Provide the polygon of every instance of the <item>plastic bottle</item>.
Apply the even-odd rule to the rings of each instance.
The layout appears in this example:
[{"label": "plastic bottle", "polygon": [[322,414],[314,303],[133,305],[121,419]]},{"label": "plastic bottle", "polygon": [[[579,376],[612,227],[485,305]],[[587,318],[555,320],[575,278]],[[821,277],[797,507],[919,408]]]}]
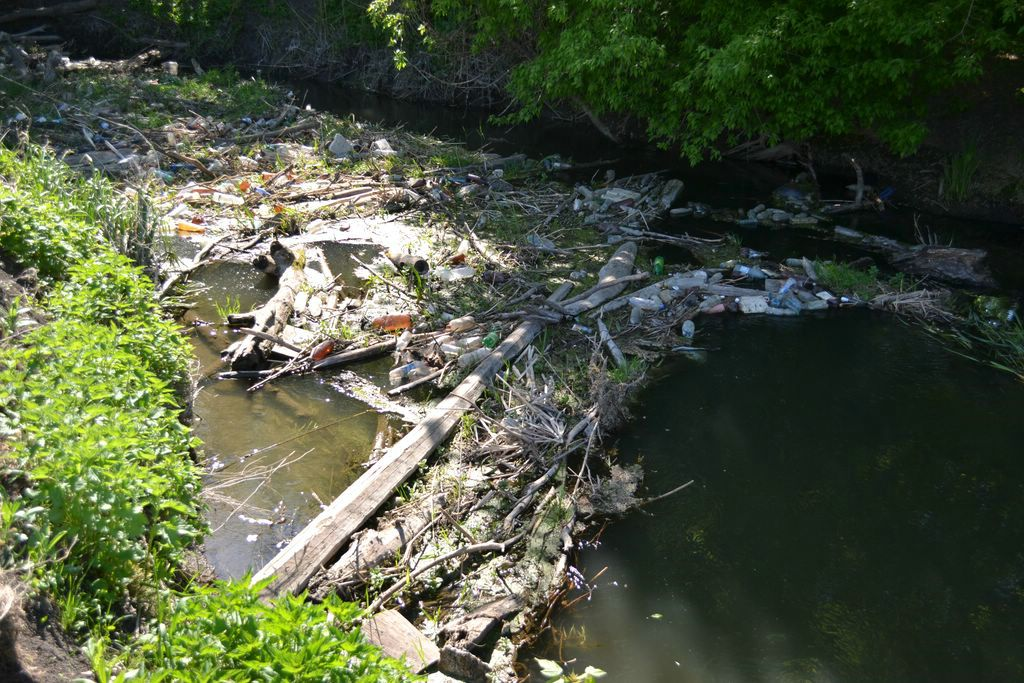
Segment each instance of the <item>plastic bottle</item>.
[{"label": "plastic bottle", "polygon": [[410,329],[405,329],[405,331],[401,334],[396,342],[396,346],[395,351],[400,353],[408,346],[410,342],[412,337],[412,333]]},{"label": "plastic bottle", "polygon": [[371,327],[379,331],[390,332],[408,329],[412,324],[411,316],[408,314],[397,314],[395,315],[387,315],[376,318],[371,323]]},{"label": "plastic bottle", "polygon": [[314,347],[310,353],[311,360],[315,362],[321,360],[331,354],[334,349],[334,340],[328,339]]},{"label": "plastic bottle", "polygon": [[429,369],[423,361],[414,361],[392,369],[389,373],[389,379],[392,386],[397,386],[407,380],[411,379],[411,375],[415,372],[425,369],[429,372]]},{"label": "plastic bottle", "polygon": [[449,332],[455,333],[473,329],[477,324],[473,316],[469,315],[454,319],[449,321],[445,329]]},{"label": "plastic bottle", "polygon": [[482,340],[482,345],[488,349],[492,349],[496,347],[498,343],[499,339],[499,334],[497,330],[491,330]]},{"label": "plastic bottle", "polygon": [[485,348],[481,348],[476,350],[465,353],[459,357],[458,362],[459,367],[465,369],[476,365],[490,354],[492,350]]},{"label": "plastic bottle", "polygon": [[634,325],[638,325],[642,321],[643,313],[643,309],[633,306],[635,307],[631,307],[630,319],[630,324]]},{"label": "plastic bottle", "polygon": [[653,264],[653,274],[656,276],[662,276],[665,271],[665,264],[664,257],[659,255],[655,257]]},{"label": "plastic bottle", "polygon": [[629,297],[628,301],[631,306],[644,310],[655,311],[661,310],[665,306],[661,301],[657,301],[640,297]]}]

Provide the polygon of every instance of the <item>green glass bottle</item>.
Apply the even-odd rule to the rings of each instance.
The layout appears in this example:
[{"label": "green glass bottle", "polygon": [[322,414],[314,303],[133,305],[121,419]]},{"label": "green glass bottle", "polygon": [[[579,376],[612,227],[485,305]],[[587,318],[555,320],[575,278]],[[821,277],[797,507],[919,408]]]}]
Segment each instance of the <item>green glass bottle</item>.
[{"label": "green glass bottle", "polygon": [[653,262],[653,274],[657,276],[662,276],[665,271],[665,264],[664,257],[659,255],[660,256],[656,256]]}]

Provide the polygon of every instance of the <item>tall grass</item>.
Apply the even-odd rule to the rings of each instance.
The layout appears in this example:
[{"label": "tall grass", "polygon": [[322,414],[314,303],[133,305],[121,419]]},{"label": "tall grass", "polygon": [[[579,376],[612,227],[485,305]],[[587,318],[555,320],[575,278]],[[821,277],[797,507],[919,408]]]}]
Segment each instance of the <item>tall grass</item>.
[{"label": "tall grass", "polygon": [[974,179],[981,165],[981,161],[978,154],[976,145],[970,144],[961,152],[955,155],[945,164],[943,182],[944,189],[943,193],[945,197],[957,202],[962,202],[968,199],[974,183]]}]

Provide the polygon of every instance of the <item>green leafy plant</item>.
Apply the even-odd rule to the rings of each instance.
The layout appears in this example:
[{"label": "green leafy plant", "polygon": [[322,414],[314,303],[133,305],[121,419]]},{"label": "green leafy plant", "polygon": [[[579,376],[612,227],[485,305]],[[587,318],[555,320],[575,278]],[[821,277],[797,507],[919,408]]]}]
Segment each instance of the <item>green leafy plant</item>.
[{"label": "green leafy plant", "polygon": [[873,265],[866,270],[855,269],[844,263],[831,261],[815,261],[814,268],[819,277],[820,283],[837,294],[852,294],[861,299],[869,299],[879,292],[879,270]]},{"label": "green leafy plant", "polygon": [[944,166],[943,193],[945,197],[957,202],[962,202],[969,198],[976,174],[981,165],[976,145],[971,144],[961,152],[953,156]]},{"label": "green leafy plant", "polygon": [[693,3],[685,0],[597,0],[585,3],[491,0],[470,3],[448,0],[372,1],[368,11],[381,30],[390,34],[399,68],[414,49],[426,49],[450,59],[468,50],[505,52],[514,62],[507,87],[521,109],[511,118],[520,122],[537,116],[550,104],[572,106],[592,117],[634,117],[646,122],[648,137],[676,145],[695,162],[717,145],[744,136],[774,141],[846,134],[871,129],[900,154],[912,152],[927,132],[923,123],[930,98],[953,85],[978,78],[989,59],[1003,52],[1016,52],[1021,44],[1022,11],[1018,0],[996,0],[987,4],[937,0],[926,7],[893,1],[844,3],[789,0],[771,3],[750,0]]},{"label": "green leafy plant", "polygon": [[307,603],[304,596],[286,596],[270,602],[261,601],[260,592],[265,584],[250,587],[248,578],[233,582],[218,583],[172,600],[160,618],[159,626],[138,640],[140,646],[116,663],[125,670],[113,676],[109,665],[103,667],[102,683],[130,680],[165,681],[317,681],[346,682],[379,681],[386,683],[423,680],[412,675],[398,662],[385,656],[362,637],[356,625],[361,612],[357,605],[342,602],[333,594],[321,605]]},{"label": "green leafy plant", "polygon": [[605,676],[606,672],[596,667],[591,666],[587,666],[582,674],[564,671],[563,667],[555,661],[541,658],[534,658],[540,668],[540,672],[547,683],[594,683],[596,680]]},{"label": "green leafy plant", "polygon": [[0,431],[18,436],[9,441],[8,466],[24,472],[31,484],[20,491],[23,504],[41,509],[37,542],[23,550],[37,570],[36,583],[73,611],[67,620],[74,625],[91,628],[115,623],[126,602],[138,600],[145,588],[139,580],[160,570],[177,565],[185,548],[199,537],[205,525],[199,513],[198,475],[187,455],[193,442],[186,428],[178,420],[171,389],[124,347],[118,329],[97,323],[60,319],[25,336],[25,346],[0,349],[0,402],[8,408],[0,418]]},{"label": "green leafy plant", "polygon": [[162,313],[153,296],[152,283],[126,257],[109,250],[100,250],[90,259],[68,269],[68,280],[59,284],[48,303],[53,313],[64,318],[115,328],[120,346],[133,354],[147,367],[163,380],[174,384],[183,380],[190,353],[187,342],[174,324],[161,318]]},{"label": "green leafy plant", "polygon": [[228,295],[223,303],[219,302],[214,302],[215,309],[220,320],[226,321],[229,316],[235,315],[241,312],[241,305],[239,297]]}]

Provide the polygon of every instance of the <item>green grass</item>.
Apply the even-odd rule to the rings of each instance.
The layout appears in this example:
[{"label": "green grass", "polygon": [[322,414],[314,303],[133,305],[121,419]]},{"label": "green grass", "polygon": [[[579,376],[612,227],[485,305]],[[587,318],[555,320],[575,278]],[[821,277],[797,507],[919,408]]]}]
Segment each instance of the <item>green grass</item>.
[{"label": "green grass", "polygon": [[943,181],[944,197],[957,202],[963,202],[969,198],[974,184],[974,179],[981,165],[981,161],[978,155],[977,147],[971,143],[961,152],[955,155],[945,164]]},{"label": "green grass", "polygon": [[868,300],[880,292],[878,268],[873,265],[866,270],[855,269],[844,263],[829,261],[815,261],[814,267],[819,277],[819,282],[835,294],[853,295],[862,300]]}]

